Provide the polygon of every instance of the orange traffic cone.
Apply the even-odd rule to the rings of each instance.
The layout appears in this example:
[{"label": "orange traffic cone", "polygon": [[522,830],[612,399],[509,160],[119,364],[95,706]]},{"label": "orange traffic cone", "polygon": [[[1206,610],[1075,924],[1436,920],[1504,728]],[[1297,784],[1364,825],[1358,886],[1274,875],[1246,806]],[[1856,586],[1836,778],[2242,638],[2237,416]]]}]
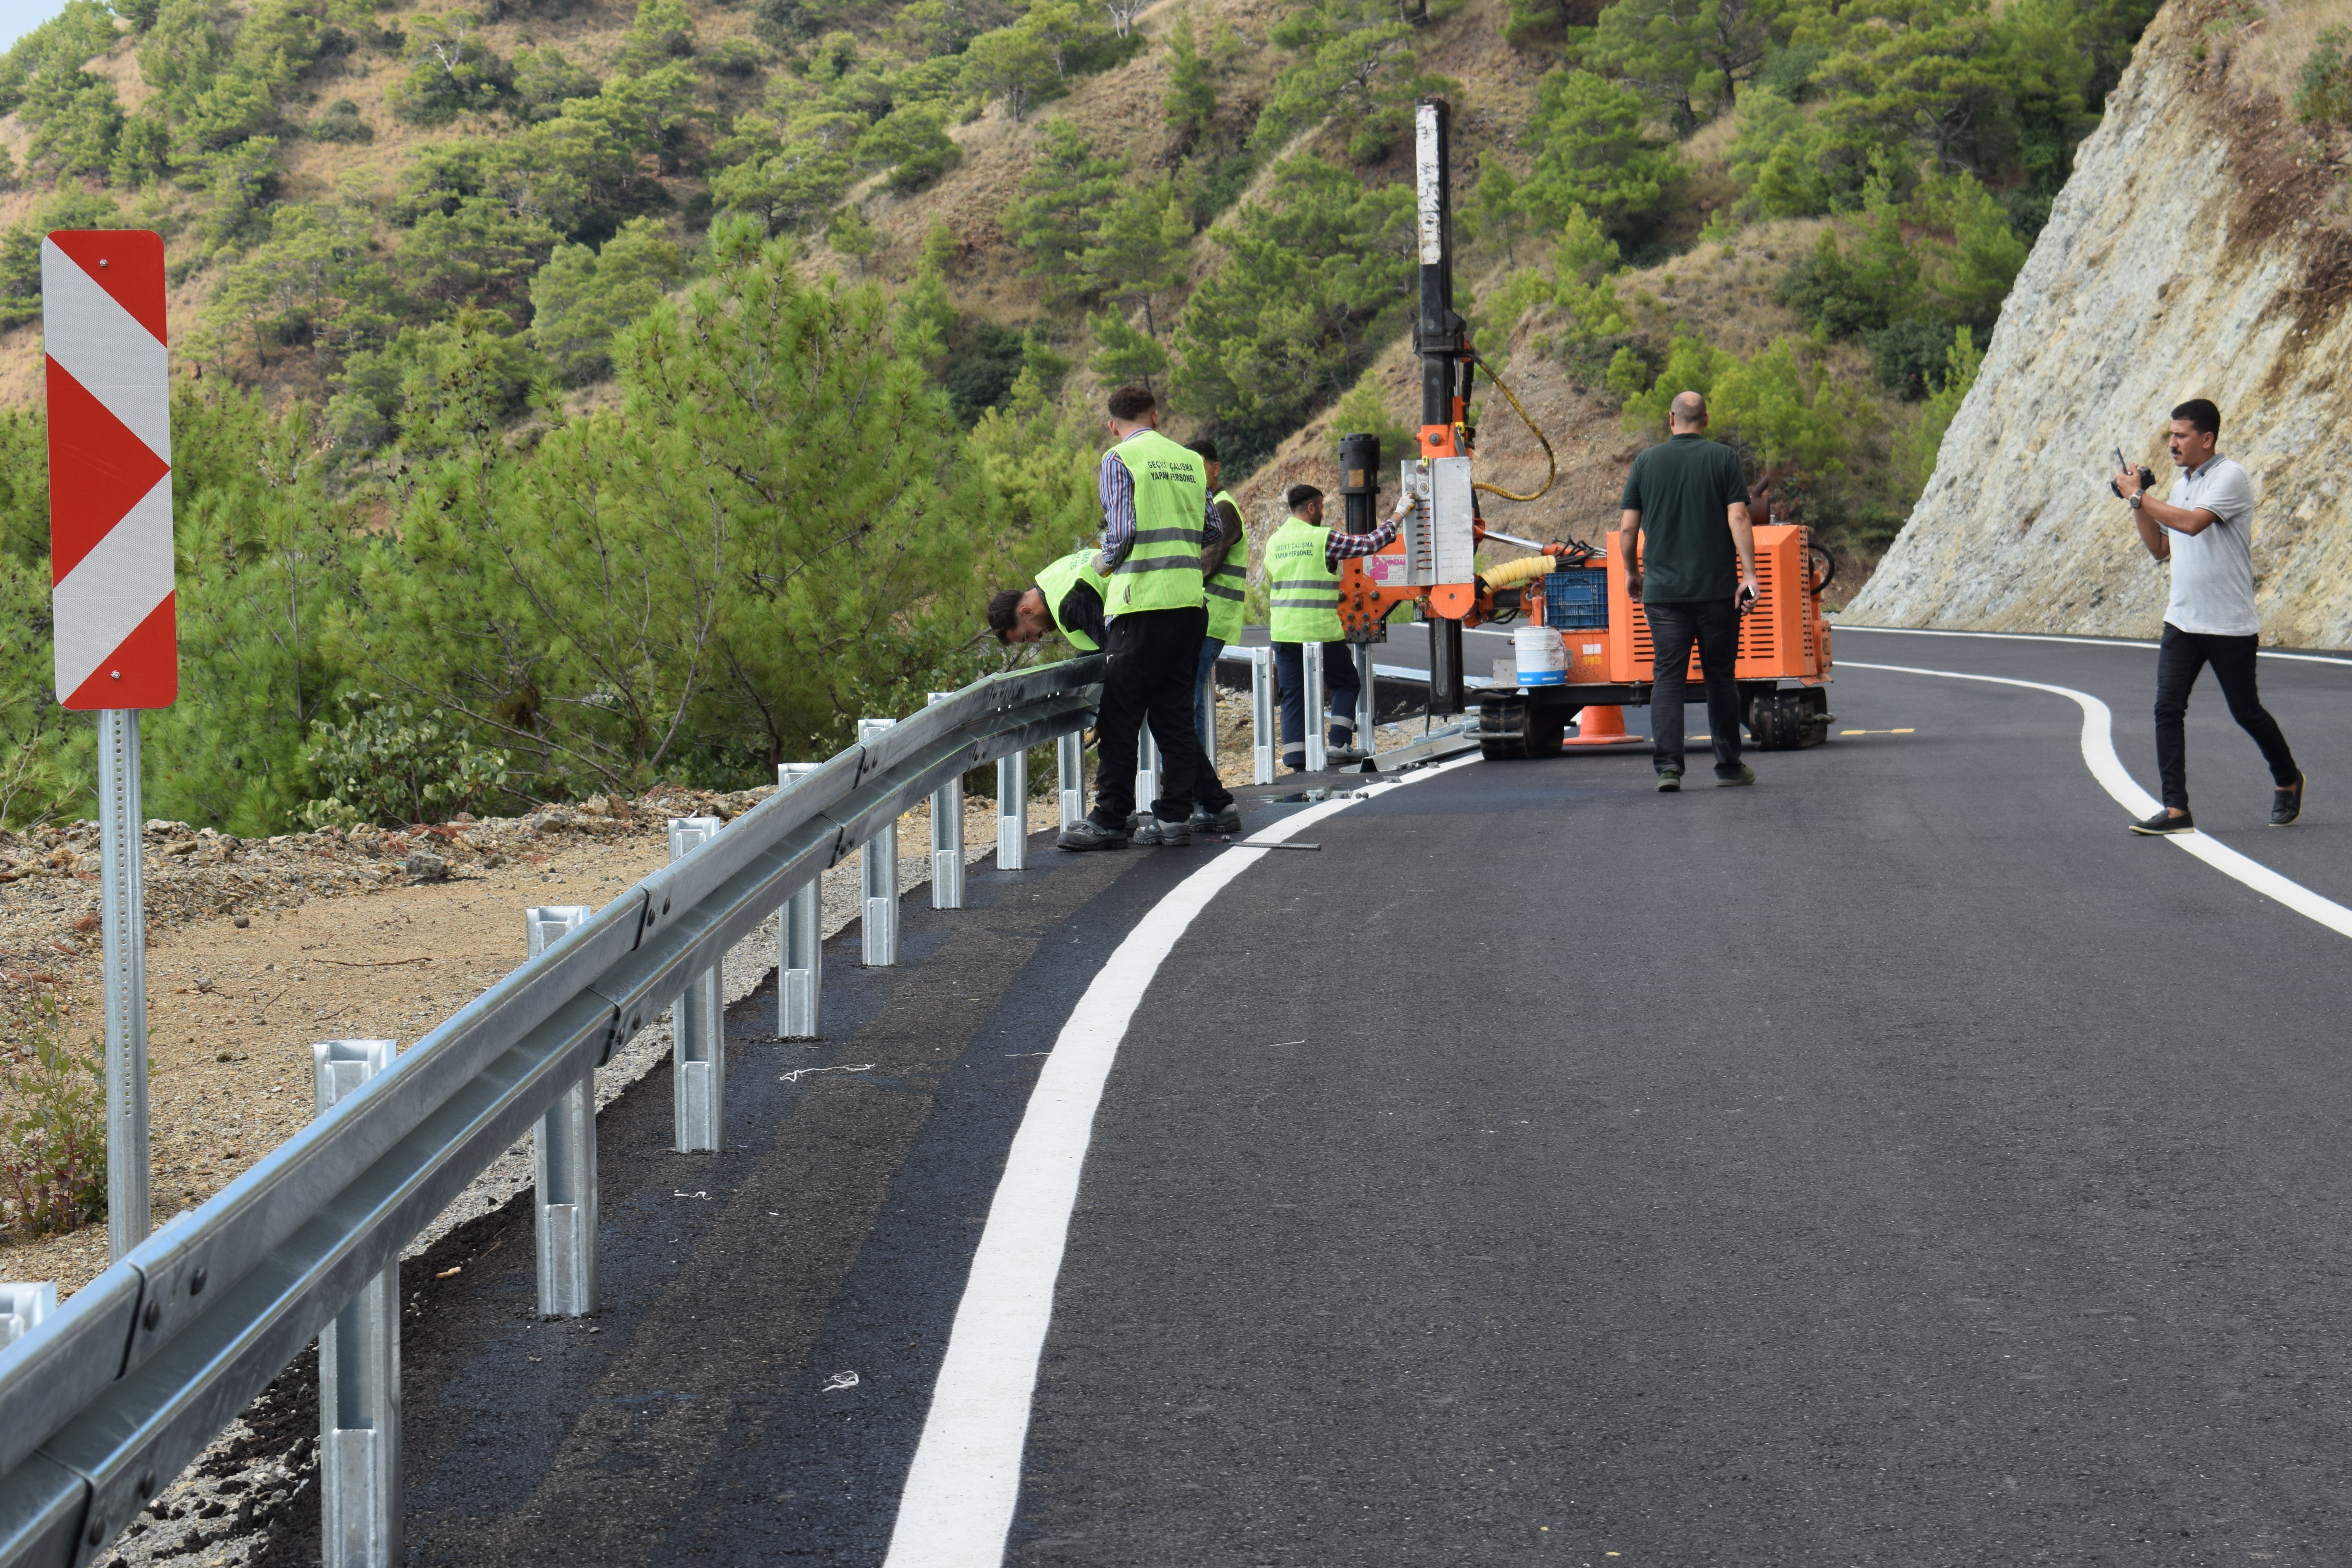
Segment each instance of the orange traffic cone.
[{"label": "orange traffic cone", "polygon": [[1576,734],[1563,738],[1562,749],[1622,747],[1649,744],[1648,738],[1629,734],[1626,730],[1621,707],[1614,704],[1584,707],[1579,715]]}]

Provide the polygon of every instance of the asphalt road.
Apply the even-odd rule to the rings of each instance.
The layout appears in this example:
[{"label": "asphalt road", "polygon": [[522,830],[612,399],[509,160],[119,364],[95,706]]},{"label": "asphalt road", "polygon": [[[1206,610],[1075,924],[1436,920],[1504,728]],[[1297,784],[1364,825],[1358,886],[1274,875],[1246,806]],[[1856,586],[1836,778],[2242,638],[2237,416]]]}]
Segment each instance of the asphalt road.
[{"label": "asphalt road", "polygon": [[[1655,795],[1642,754],[1456,766],[1337,811],[1217,891],[1158,966],[1103,1088],[1053,1295],[1004,1560],[1020,1564],[2336,1563],[2352,1535],[2352,1183],[2348,940],[2164,842],[2137,838],[2084,764],[2076,705],[2041,691],[1853,667],[1906,665],[2068,685],[2108,701],[2123,761],[2152,788],[2151,650],[1840,631],[1832,742],[1755,758],[1759,787]],[[607,1311],[591,1323],[534,1319],[527,1208],[486,1215],[412,1269],[405,1358],[411,1562],[460,1563],[882,1563],[1006,1153],[1076,1001],[1151,910],[1229,848],[1058,857],[1039,847],[1029,873],[973,872],[967,911],[906,909],[903,968],[856,969],[854,930],[828,949],[826,1042],[777,1046],[768,993],[730,1014],[730,1149],[671,1155],[666,1074],[606,1112],[601,1131]],[[2209,832],[2326,897],[2352,903],[2351,666],[2264,661],[2265,691],[2315,783],[2305,823],[2272,833],[2261,763],[2209,684],[2190,712],[2193,805]]]}]

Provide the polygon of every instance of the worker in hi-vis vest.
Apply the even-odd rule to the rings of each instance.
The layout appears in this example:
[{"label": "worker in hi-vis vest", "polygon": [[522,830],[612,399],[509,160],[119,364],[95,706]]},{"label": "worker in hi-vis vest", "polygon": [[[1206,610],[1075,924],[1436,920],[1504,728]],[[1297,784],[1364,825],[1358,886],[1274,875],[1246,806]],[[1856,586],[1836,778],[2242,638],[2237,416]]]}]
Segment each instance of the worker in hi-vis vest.
[{"label": "worker in hi-vis vest", "polygon": [[1097,553],[1093,548],[1082,548],[1050,563],[1039,571],[1034,586],[1027,590],[1008,589],[992,595],[987,609],[989,626],[1002,643],[1034,643],[1057,631],[1079,653],[1098,652],[1108,640],[1102,596],[1109,582],[1097,569]]},{"label": "worker in hi-vis vest", "polygon": [[1309,645],[1320,645],[1325,689],[1330,710],[1327,758],[1333,763],[1361,762],[1370,753],[1353,745],[1359,675],[1339,616],[1338,562],[1375,553],[1395,539],[1403,513],[1402,507],[1370,533],[1355,534],[1334,531],[1323,523],[1323,492],[1312,485],[1297,484],[1285,492],[1290,516],[1267,542],[1265,572],[1269,586],[1269,627],[1280,692],[1283,763],[1291,771],[1305,772],[1305,727],[1311,718],[1304,712],[1303,653]]},{"label": "worker in hi-vis vest", "polygon": [[[1238,833],[1241,816],[1231,795],[1207,765],[1193,721],[1194,680],[1206,625],[1203,554],[1222,534],[1222,521],[1209,494],[1204,464],[1197,455],[1159,432],[1156,399],[1147,388],[1126,385],[1108,398],[1108,425],[1116,441],[1098,467],[1097,493],[1104,521],[1102,551],[1095,567],[1108,579],[1104,597],[1108,625],[1105,680],[1097,721],[1098,772],[1094,805],[1088,816],[1063,831],[1056,843],[1069,851],[1121,848],[1130,842],[1171,847],[1189,845],[1193,832]],[[1147,721],[1160,751],[1160,794],[1130,832],[1139,734]]]},{"label": "worker in hi-vis vest", "polygon": [[1196,728],[1203,748],[1208,748],[1214,720],[1214,668],[1223,648],[1239,640],[1244,624],[1248,561],[1246,529],[1233,496],[1220,488],[1221,468],[1214,442],[1203,440],[1189,443],[1190,449],[1204,460],[1207,486],[1221,523],[1221,538],[1203,553],[1204,590],[1207,625],[1195,679],[1194,705]]}]

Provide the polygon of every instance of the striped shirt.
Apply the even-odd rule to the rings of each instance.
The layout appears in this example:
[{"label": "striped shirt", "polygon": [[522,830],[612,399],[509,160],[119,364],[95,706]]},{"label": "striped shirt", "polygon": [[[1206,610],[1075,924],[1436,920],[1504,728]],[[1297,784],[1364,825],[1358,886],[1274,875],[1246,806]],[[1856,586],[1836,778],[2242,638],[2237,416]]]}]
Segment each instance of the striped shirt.
[{"label": "striped shirt", "polygon": [[[1132,549],[1137,525],[1134,506],[1134,482],[1132,473],[1113,451],[1105,454],[1098,470],[1097,487],[1104,521],[1103,547],[1097,568],[1107,576],[1115,572]],[[1204,502],[1203,552],[1213,547],[1221,536],[1222,525],[1214,500],[1209,497]]]},{"label": "striped shirt", "polygon": [[1400,524],[1400,519],[1392,514],[1372,531],[1360,534],[1346,533],[1334,530],[1328,535],[1326,546],[1327,565],[1335,568],[1339,560],[1367,556],[1378,552],[1396,538]]}]

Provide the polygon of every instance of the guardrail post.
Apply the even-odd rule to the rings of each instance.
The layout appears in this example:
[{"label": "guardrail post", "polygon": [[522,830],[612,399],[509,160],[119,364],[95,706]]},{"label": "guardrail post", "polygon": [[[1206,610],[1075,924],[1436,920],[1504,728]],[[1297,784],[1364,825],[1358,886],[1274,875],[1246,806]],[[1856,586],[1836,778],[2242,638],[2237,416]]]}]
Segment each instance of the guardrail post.
[{"label": "guardrail post", "polygon": [[[964,908],[963,816],[964,793],[961,774],[936,790],[930,803],[931,906],[936,910],[952,910]],[[954,696],[954,692],[930,692],[928,702],[935,705]]]},{"label": "guardrail post", "polygon": [[[814,1039],[821,1034],[822,914],[820,873],[792,891],[778,915],[778,1037],[784,1039]],[[819,769],[820,763],[784,763],[778,766],[778,788],[782,792]]]},{"label": "guardrail post", "polygon": [[56,1285],[52,1281],[33,1282],[0,1282],[0,1348],[4,1348],[35,1329],[57,1309]]},{"label": "guardrail post", "polygon": [[1352,650],[1360,682],[1355,727],[1355,745],[1368,753],[1377,752],[1374,728],[1377,704],[1376,700],[1373,650],[1370,645],[1356,645]]},{"label": "guardrail post", "polygon": [[[676,1152],[715,1152],[720,1148],[724,1123],[724,1066],[723,998],[720,964],[716,963],[690,979],[672,1009]],[[673,864],[712,837],[724,825],[718,817],[689,817],[668,821],[670,858]]]},{"label": "guardrail post", "polygon": [[[321,1548],[323,1568],[393,1568],[404,1560],[401,1461],[398,1268],[396,1261],[366,1282],[320,1335]],[[390,1068],[397,1047],[392,1040],[337,1040],[313,1044],[315,1108],[321,1116],[371,1077]]]},{"label": "guardrail post", "polygon": [[[862,844],[859,852],[863,900],[862,960],[869,967],[891,966],[896,964],[898,925],[898,826],[895,819],[882,825],[875,836]],[[877,737],[896,722],[888,719],[860,719],[857,732],[861,742]]]},{"label": "guardrail post", "polygon": [[1319,774],[1329,766],[1326,748],[1324,712],[1325,696],[1321,646],[1311,642],[1300,645],[1305,762],[1306,771]]},{"label": "guardrail post", "polygon": [[1159,794],[1159,750],[1148,716],[1138,731],[1138,765],[1134,785],[1136,811],[1141,817],[1150,817],[1153,805]]},{"label": "guardrail post", "polygon": [[1017,751],[999,760],[997,766],[997,820],[996,864],[999,870],[1025,869],[1027,764],[1026,751]]},{"label": "guardrail post", "polygon": [[1276,719],[1272,666],[1273,650],[1269,647],[1254,647],[1248,650],[1251,664],[1253,780],[1255,784],[1272,784],[1275,778]]},{"label": "guardrail post", "polygon": [[108,1205],[110,1257],[119,1259],[147,1239],[151,1226],[152,1185],[148,1065],[148,996],[145,979],[139,710],[110,709],[98,712],[100,811],[101,828],[100,872]]},{"label": "guardrail post", "polygon": [[[538,1309],[545,1316],[583,1316],[594,1313],[599,1304],[597,1238],[598,1202],[594,1072],[593,1066],[563,1091],[537,1123],[533,1140]],[[590,906],[538,906],[526,909],[528,955],[535,958],[594,913]]]},{"label": "guardrail post", "polygon": [[1066,832],[1086,815],[1083,763],[1083,732],[1075,731],[1060,736],[1057,741],[1057,766],[1060,827]]}]

